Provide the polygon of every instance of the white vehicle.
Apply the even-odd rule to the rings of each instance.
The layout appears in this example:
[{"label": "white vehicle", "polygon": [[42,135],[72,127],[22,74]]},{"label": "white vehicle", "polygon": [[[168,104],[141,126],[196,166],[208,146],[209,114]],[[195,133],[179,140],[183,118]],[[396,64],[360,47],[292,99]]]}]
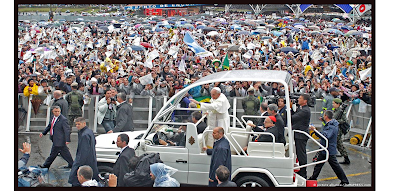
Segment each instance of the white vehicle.
[{"label": "white vehicle", "polygon": [[[171,116],[174,110],[187,110],[187,108],[180,109],[178,105],[180,101],[191,88],[204,84],[217,82],[236,81],[248,81],[277,82],[283,84],[286,92],[285,99],[289,104],[289,92],[292,92],[291,75],[286,72],[280,71],[258,70],[232,70],[215,73],[204,77],[180,91],[168,100],[159,111],[146,130],[141,131],[125,132],[130,138],[129,146],[135,149],[137,156],[147,153],[159,153],[164,163],[179,170],[172,176],[182,184],[186,184],[208,186],[208,180],[209,168],[211,157],[200,150],[204,145],[204,134],[213,131],[206,129],[202,134],[197,134],[196,124],[190,123],[185,123],[171,122]],[[328,152],[326,148],[322,146],[308,134],[302,131],[292,130],[291,119],[291,114],[289,110],[287,112],[287,122],[288,126],[285,132],[287,144],[271,142],[251,142],[251,136],[259,134],[264,134],[272,136],[275,141],[274,135],[266,132],[252,132],[250,127],[245,127],[235,116],[231,116],[231,119],[236,120],[233,124],[240,124],[239,128],[235,125],[229,128],[225,135],[230,143],[231,148],[232,170],[231,175],[232,181],[236,182],[239,187],[306,187],[306,180],[302,177],[294,173],[295,170],[320,163],[326,162],[327,158],[324,160],[300,166],[297,166],[296,161],[293,132],[297,132],[305,134],[321,148],[313,151],[309,151],[307,154],[315,153],[322,150]],[[120,132],[119,133],[103,134],[96,137],[96,153],[100,175],[112,171],[112,167],[118,157],[120,151],[115,142]],[[165,146],[157,144],[157,142],[152,140],[156,137],[170,137],[182,125],[187,125],[186,136],[186,146]],[[248,155],[244,155],[243,147],[248,146],[247,151]],[[255,117],[253,116],[242,116],[242,120],[246,125],[245,117]],[[233,110],[237,107],[233,106]]]},{"label": "white vehicle", "polygon": [[82,11],[81,16],[88,16],[88,13],[87,12],[83,12]]}]

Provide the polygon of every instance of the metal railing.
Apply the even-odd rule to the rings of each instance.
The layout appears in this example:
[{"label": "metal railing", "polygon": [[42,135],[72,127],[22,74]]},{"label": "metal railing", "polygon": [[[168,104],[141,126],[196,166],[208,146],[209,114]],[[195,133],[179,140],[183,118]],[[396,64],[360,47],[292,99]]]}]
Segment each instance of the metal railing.
[{"label": "metal railing", "polygon": [[325,138],[326,144],[327,146],[325,147],[323,146],[317,141],[313,138],[306,132],[299,130],[291,130],[294,132],[300,133],[304,134],[309,137],[310,141],[311,140],[319,146],[322,148],[316,150],[307,152],[306,154],[309,154],[317,152],[324,150],[326,151],[326,158],[323,160],[315,162],[308,164],[303,165],[295,167],[294,168],[294,169],[298,169],[313,165],[320,164],[320,163],[324,163],[328,160],[329,156],[329,151],[327,149],[328,143],[328,139],[324,136],[318,131],[315,128],[314,132],[318,133],[324,140]]}]

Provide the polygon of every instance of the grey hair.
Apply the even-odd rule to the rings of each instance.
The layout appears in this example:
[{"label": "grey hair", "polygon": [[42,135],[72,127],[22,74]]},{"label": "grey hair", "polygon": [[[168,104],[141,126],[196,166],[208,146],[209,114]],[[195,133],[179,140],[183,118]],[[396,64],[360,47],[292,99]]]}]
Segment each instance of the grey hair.
[{"label": "grey hair", "polygon": [[125,101],[126,99],[126,94],[121,92],[122,93],[118,93],[117,96],[118,97]]},{"label": "grey hair", "polygon": [[278,106],[275,104],[269,104],[268,107],[270,110],[277,112],[278,110]]},{"label": "grey hair", "polygon": [[78,171],[78,175],[80,176],[84,176],[82,177],[86,179],[84,180],[91,180],[93,176],[93,171],[91,167],[87,165],[86,165],[79,167]]},{"label": "grey hair", "polygon": [[57,109],[60,109],[61,111],[61,107],[56,105],[57,106],[53,106],[52,105],[51,110]]},{"label": "grey hair", "polygon": [[217,91],[218,95],[219,94],[221,93],[221,89],[219,87],[215,87],[211,89]]}]

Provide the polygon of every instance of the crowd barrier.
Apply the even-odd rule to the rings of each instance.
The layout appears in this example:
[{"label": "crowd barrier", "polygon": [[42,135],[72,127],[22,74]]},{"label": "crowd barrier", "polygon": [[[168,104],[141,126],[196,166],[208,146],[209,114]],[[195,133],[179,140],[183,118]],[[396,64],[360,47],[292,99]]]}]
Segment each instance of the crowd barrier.
[{"label": "crowd barrier", "polygon": [[[147,129],[148,126],[157,113],[167,101],[168,97],[158,96],[152,97],[135,95],[132,102],[133,108],[133,120],[136,130],[141,129]],[[25,130],[25,131],[36,130],[42,131],[49,122],[50,109],[47,105],[43,104],[39,107],[37,114],[32,114],[33,110],[31,102],[32,96],[28,98],[22,94],[18,94],[18,108],[24,108],[27,112],[26,118],[22,124]],[[372,119],[372,109],[371,105],[367,105],[364,114],[360,109],[360,105],[354,105],[350,104],[347,108],[347,116],[351,125],[351,131],[355,133],[367,135],[370,130]],[[104,133],[104,129],[98,127],[102,125],[97,123],[97,105],[101,98],[99,95],[92,95],[86,100],[83,109],[83,117],[86,119],[88,127],[92,129],[96,133]],[[244,113],[242,106],[242,101],[245,97],[228,97],[231,107],[228,112],[239,119]],[[321,127],[321,122],[318,118],[321,116],[322,100],[318,98],[314,107],[311,107],[311,119],[310,123],[317,127]],[[231,126],[237,126],[238,125],[235,120],[231,120]],[[366,141],[366,136],[364,136],[363,143]],[[372,139],[369,139],[369,144]],[[51,101],[49,105],[53,103]]]}]

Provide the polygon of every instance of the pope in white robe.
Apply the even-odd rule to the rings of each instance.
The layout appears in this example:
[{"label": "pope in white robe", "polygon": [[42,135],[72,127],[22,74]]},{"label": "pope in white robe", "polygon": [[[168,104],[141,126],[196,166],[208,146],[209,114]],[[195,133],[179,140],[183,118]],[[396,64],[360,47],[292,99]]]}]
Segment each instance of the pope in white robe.
[{"label": "pope in white robe", "polygon": [[[225,133],[227,133],[230,124],[229,119],[229,114],[228,109],[230,108],[230,104],[228,100],[224,94],[222,94],[220,88],[216,87],[211,90],[211,96],[210,103],[207,103],[199,102],[193,99],[189,100],[197,104],[200,104],[200,109],[204,112],[208,113],[208,117],[207,115],[208,120],[207,122],[209,131],[210,130],[212,130],[216,127],[221,127],[223,128]],[[214,140],[211,132],[210,131],[206,137],[206,145],[208,148],[212,148]]]}]

